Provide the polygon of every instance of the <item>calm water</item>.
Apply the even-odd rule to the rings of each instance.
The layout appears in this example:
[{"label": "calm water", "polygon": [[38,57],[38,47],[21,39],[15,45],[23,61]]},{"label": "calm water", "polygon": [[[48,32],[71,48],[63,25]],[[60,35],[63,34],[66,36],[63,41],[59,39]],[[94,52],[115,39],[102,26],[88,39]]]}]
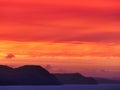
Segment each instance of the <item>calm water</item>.
[{"label": "calm water", "polygon": [[0,90],[120,90],[120,84],[115,85],[111,84],[113,85],[108,84],[110,85],[70,85],[56,86],[0,86]]}]

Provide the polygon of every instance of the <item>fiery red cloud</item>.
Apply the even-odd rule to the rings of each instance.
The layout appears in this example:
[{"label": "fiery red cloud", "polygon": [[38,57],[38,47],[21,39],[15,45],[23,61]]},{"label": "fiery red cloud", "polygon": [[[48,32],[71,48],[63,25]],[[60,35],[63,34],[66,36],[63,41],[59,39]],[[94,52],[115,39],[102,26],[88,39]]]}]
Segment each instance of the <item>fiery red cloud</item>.
[{"label": "fiery red cloud", "polygon": [[[46,1],[37,1],[37,0],[29,2],[30,1],[18,1],[12,0],[14,1],[1,1],[0,6],[1,7],[0,12],[0,17],[1,21],[0,22],[1,30],[0,34],[1,36],[1,40],[6,40],[35,41],[62,41],[68,40],[73,41],[86,41],[86,35],[88,35],[88,39],[91,34],[93,38],[88,40],[89,41],[94,41],[94,37],[97,42],[97,38],[102,40],[102,36],[98,35],[98,36],[94,33],[99,33],[99,32],[103,34],[111,40],[112,37],[109,37],[113,31],[113,34],[114,32],[113,39],[114,40],[115,33],[116,34],[118,35],[120,27],[120,10],[119,1],[113,1],[113,2],[105,0],[106,1],[95,1],[89,2],[91,1],[87,0],[87,2],[81,2],[77,0],[76,1],[77,3],[70,1],[69,4],[66,0],[62,4],[63,1],[59,1],[55,3],[53,2],[54,0],[50,1],[52,2]],[[100,2],[104,4],[99,6],[96,5],[100,5],[97,3]]]},{"label": "fiery red cloud", "polygon": [[[32,58],[32,60],[38,57],[46,61],[42,62],[38,58],[34,64],[45,64],[50,65],[50,64],[54,65],[58,65],[58,68],[65,66],[65,63],[71,60],[70,66],[74,68],[71,72],[75,70],[79,70],[80,67],[85,68],[84,73],[86,69],[96,67],[101,71],[102,67],[107,65],[115,72],[116,66],[119,70],[120,66],[118,65],[120,57],[119,53],[120,49],[119,47],[120,37],[120,1],[118,0],[73,0],[36,0],[0,0],[0,46],[1,50],[0,55],[2,57],[6,56],[7,53],[15,53],[16,59],[26,59],[20,62],[20,60],[12,62],[12,64],[17,64],[22,65],[20,64],[32,63],[27,61],[26,58]],[[100,59],[105,60],[109,59],[112,61],[103,65]],[[0,61],[2,63],[10,64],[10,61]],[[55,62],[48,61],[49,57],[51,60],[51,57],[57,61],[53,60]],[[85,63],[84,66],[80,66],[79,62],[80,63]],[[88,60],[92,60],[90,64]],[[92,64],[94,66],[92,67],[89,65]],[[56,72],[62,69],[57,69]],[[86,62],[82,61],[83,60],[87,60]],[[114,63],[114,59],[116,60]],[[93,62],[94,59],[94,64]]]}]

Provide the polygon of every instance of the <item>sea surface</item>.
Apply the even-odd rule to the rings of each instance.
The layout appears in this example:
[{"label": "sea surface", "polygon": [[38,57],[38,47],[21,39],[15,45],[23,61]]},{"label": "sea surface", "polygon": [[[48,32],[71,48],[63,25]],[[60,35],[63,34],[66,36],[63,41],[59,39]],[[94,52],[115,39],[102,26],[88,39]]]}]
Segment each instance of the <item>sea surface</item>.
[{"label": "sea surface", "polygon": [[103,85],[69,85],[55,86],[0,86],[0,90],[120,90],[120,84],[105,84]]}]

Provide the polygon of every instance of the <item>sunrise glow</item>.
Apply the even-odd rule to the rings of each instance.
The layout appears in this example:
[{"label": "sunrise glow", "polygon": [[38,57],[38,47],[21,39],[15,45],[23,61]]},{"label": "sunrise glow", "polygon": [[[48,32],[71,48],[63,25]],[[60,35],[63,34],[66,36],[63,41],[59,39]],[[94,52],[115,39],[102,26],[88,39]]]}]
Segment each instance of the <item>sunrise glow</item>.
[{"label": "sunrise glow", "polygon": [[[46,66],[47,65],[51,65],[52,68],[49,70],[52,72],[81,72],[86,75],[91,76],[97,76],[101,75],[104,77],[110,76],[108,77],[119,77],[120,73],[120,15],[120,0],[0,0],[0,64],[10,65],[14,67],[26,64],[34,64]],[[11,58],[5,58],[7,54],[12,54],[16,57],[9,59]]]}]

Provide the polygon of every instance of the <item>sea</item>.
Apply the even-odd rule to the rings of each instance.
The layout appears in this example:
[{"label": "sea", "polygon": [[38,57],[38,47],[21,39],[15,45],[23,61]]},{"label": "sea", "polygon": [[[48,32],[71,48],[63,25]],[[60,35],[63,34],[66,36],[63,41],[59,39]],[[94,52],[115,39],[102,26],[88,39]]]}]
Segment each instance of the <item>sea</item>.
[{"label": "sea", "polygon": [[0,90],[120,90],[120,84],[101,84],[99,85],[69,85],[55,86],[0,86]]}]

